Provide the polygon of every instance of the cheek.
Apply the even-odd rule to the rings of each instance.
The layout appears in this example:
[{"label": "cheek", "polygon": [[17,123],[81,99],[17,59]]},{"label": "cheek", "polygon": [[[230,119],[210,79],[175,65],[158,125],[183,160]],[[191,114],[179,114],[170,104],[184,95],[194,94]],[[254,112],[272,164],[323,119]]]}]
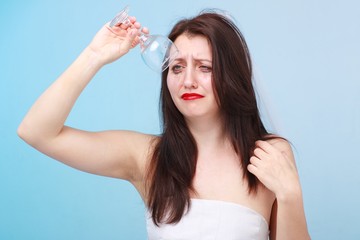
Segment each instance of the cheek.
[{"label": "cheek", "polygon": [[204,89],[205,87],[208,92],[212,92],[213,91],[213,87],[212,82],[213,82],[212,78],[212,74],[206,73],[201,73],[200,75],[199,73],[198,79],[200,80],[198,80],[202,87],[203,87]]},{"label": "cheek", "polygon": [[171,95],[176,94],[180,88],[179,83],[178,85],[179,81],[178,81],[172,77],[168,76],[167,79],[167,86]]}]

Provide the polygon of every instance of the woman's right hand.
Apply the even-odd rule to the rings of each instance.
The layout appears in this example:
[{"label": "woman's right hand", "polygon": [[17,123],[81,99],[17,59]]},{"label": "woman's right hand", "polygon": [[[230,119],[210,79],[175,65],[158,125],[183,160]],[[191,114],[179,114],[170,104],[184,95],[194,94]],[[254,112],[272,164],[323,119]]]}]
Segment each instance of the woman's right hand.
[{"label": "woman's right hand", "polygon": [[[105,24],[96,35],[88,47],[95,55],[98,59],[100,64],[103,65],[110,63],[118,59],[122,56],[129,52],[130,49],[134,47],[140,42],[138,37],[141,25],[137,22],[135,17],[128,17],[131,23],[129,27],[122,24],[111,27],[110,28],[109,23]],[[145,33],[148,33],[148,31],[145,27],[142,31]]]}]

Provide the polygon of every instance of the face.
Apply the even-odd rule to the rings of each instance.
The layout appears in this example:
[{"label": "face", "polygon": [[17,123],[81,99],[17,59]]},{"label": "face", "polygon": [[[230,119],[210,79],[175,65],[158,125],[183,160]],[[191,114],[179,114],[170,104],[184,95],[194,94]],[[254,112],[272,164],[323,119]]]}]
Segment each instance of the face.
[{"label": "face", "polygon": [[167,78],[167,85],[173,101],[180,112],[188,119],[208,117],[217,117],[219,111],[212,85],[212,56],[211,47],[207,39],[201,35],[189,36],[185,34],[181,34],[174,42],[179,50],[179,54],[172,64],[169,66],[169,70]]}]

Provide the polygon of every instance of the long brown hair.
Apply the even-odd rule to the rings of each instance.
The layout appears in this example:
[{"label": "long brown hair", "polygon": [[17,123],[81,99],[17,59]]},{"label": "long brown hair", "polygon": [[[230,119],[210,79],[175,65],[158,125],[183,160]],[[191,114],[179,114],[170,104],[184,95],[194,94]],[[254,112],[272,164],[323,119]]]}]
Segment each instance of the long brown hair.
[{"label": "long brown hair", "polygon": [[[212,68],[213,86],[223,119],[225,133],[229,138],[242,166],[244,180],[247,182],[249,194],[256,192],[259,183],[256,177],[246,170],[255,145],[256,140],[268,138],[269,135],[261,121],[252,82],[252,65],[248,48],[243,36],[237,27],[229,18],[214,12],[205,12],[193,18],[181,20],[175,25],[168,37],[173,41],[182,34],[205,36],[208,40],[212,49]],[[156,225],[163,222],[172,223],[179,222],[185,212],[190,206],[190,194],[193,189],[192,182],[195,174],[198,152],[196,143],[185,121],[184,117],[176,107],[167,88],[167,80],[168,69],[162,73],[162,82],[160,100],[162,115],[163,133],[155,146],[147,174],[148,184],[148,208]]]}]

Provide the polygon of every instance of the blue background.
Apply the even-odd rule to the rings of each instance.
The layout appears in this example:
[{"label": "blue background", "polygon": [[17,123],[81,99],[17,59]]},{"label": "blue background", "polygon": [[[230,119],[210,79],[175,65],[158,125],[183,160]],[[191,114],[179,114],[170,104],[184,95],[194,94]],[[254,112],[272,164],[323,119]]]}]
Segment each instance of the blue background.
[{"label": "blue background", "polygon": [[[192,16],[204,8],[214,7],[229,11],[246,37],[254,62],[256,84],[260,97],[261,111],[269,127],[286,137],[294,144],[298,167],[302,183],[308,226],[313,239],[360,239],[359,217],[360,211],[360,162],[360,78],[360,2],[355,0],[331,1],[320,0],[270,1],[240,1],[184,0],[175,2],[155,0],[149,1],[99,1],[91,0],[33,1],[9,0],[0,2],[0,87],[1,91],[0,100],[1,113],[0,126],[0,239],[146,239],[143,203],[134,188],[128,182],[88,174],[70,168],[39,153],[20,140],[16,134],[17,126],[34,101],[69,65],[91,40],[95,33],[125,5],[131,5],[131,13],[154,33],[167,34],[173,24],[182,17]],[[80,97],[67,121],[68,125],[87,130],[126,129],[156,134],[160,132],[158,112],[159,77],[143,64],[137,48],[118,61],[103,68]]]}]

